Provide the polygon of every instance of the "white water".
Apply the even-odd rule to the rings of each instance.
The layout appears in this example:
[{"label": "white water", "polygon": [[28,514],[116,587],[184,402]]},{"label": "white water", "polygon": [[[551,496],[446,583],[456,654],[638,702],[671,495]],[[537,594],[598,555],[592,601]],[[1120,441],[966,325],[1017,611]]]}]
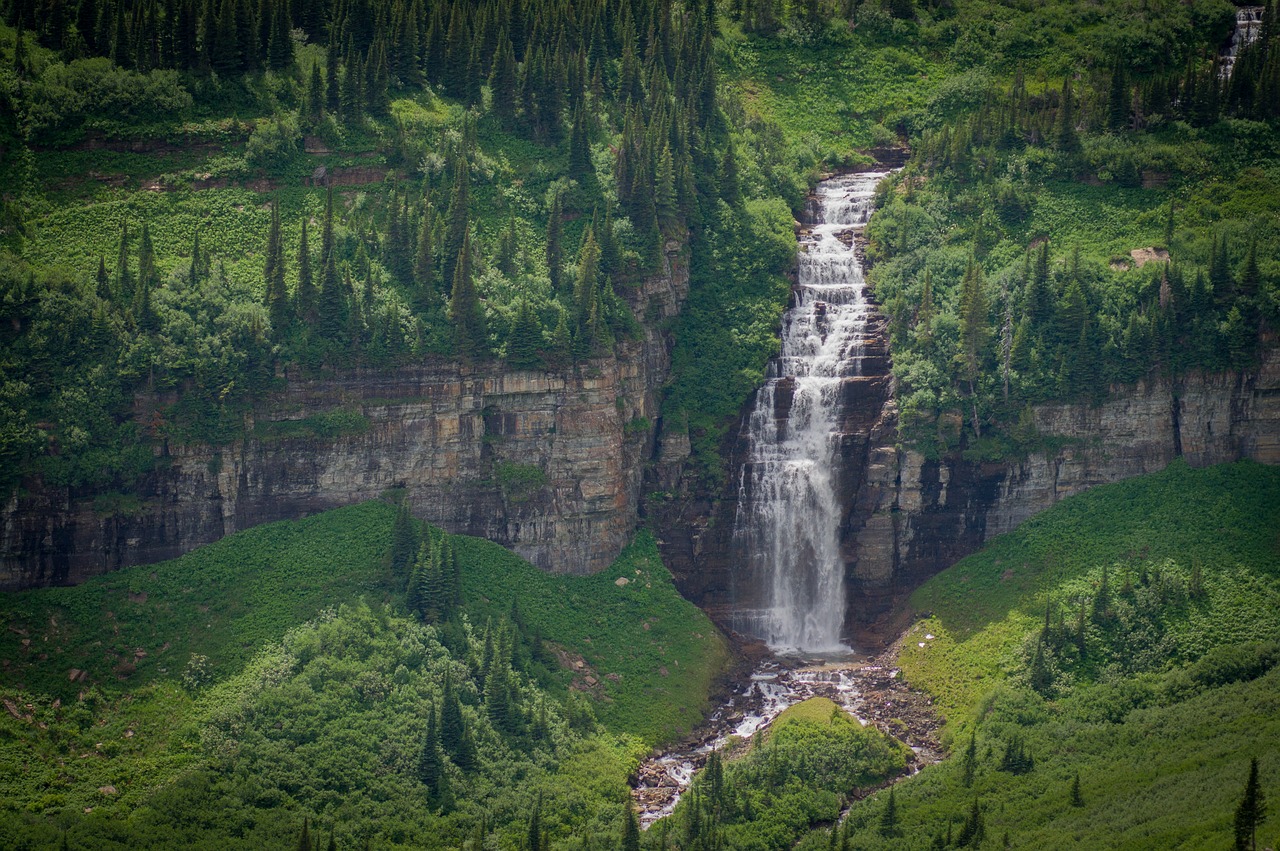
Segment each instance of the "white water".
[{"label": "white water", "polygon": [[1256,42],[1261,33],[1265,7],[1261,6],[1239,7],[1236,12],[1236,23],[1229,46],[1223,54],[1220,69],[1220,76],[1225,79],[1230,77],[1239,54],[1248,46]]},{"label": "white water", "polygon": [[697,771],[701,769],[712,752],[724,748],[737,739],[750,739],[756,732],[766,730],[785,709],[810,697],[823,696],[832,699],[856,717],[865,726],[868,722],[861,717],[862,696],[853,678],[855,667],[834,667],[822,666],[792,669],[767,660],[738,691],[708,717],[706,726],[712,733],[699,744],[666,753],[645,762],[637,785],[641,827],[646,829],[659,819],[671,814]]},{"label": "white water", "polygon": [[[733,571],[751,578],[760,607],[735,609],[734,626],[739,632],[758,637],[780,652],[829,653],[849,652],[840,639],[845,614],[844,569],[838,541],[842,509],[837,494],[839,424],[843,379],[861,374],[870,313],[861,266],[852,246],[852,232],[864,227],[871,213],[874,188],[885,172],[846,175],[823,182],[815,193],[816,223],[801,239],[797,281],[792,306],[783,317],[780,356],[771,364],[768,382],[758,390],[755,408],[748,421],[749,459],[741,473],[733,552],[748,564]],[[790,409],[779,419],[776,406],[791,393]]]}]

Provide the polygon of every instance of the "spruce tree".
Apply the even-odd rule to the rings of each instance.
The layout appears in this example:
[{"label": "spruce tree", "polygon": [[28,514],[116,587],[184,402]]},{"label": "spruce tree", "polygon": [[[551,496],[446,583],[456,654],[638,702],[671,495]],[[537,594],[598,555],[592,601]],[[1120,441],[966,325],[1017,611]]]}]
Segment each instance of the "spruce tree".
[{"label": "spruce tree", "polygon": [[1243,797],[1235,812],[1234,827],[1235,851],[1256,851],[1257,845],[1256,838],[1257,828],[1262,822],[1266,813],[1265,798],[1260,788],[1257,757],[1252,757],[1250,765],[1250,771]]},{"label": "spruce tree", "polygon": [[455,352],[464,359],[483,358],[488,352],[488,336],[484,314],[474,287],[471,265],[471,243],[469,232],[464,237],[463,244],[454,267],[451,298],[449,306],[449,318],[453,324]]},{"label": "spruce tree", "polygon": [[459,151],[454,153],[456,159],[453,174],[453,185],[443,241],[441,246],[442,268],[442,278],[445,284],[450,287],[451,295],[457,262],[469,233],[469,166],[465,152]]},{"label": "spruce tree", "polygon": [[625,804],[625,819],[622,838],[622,851],[640,851],[640,833],[634,805],[629,794]]},{"label": "spruce tree", "polygon": [[898,835],[898,818],[894,787],[890,787],[890,790],[885,809],[882,812],[879,824],[879,831],[883,837],[892,837]]},{"label": "spruce tree", "polygon": [[290,307],[285,278],[284,254],[278,201],[273,201],[264,270],[266,301],[273,331],[278,336],[283,334],[288,328],[290,316]]},{"label": "spruce tree", "polygon": [[413,305],[420,315],[428,315],[433,312],[440,294],[439,280],[436,269],[436,248],[433,235],[435,215],[429,202],[423,213],[418,235],[413,266],[414,294]]},{"label": "spruce tree", "polygon": [[553,293],[558,294],[562,292],[563,280],[563,211],[561,195],[557,192],[553,199],[548,216],[547,231],[546,260]]},{"label": "spruce tree", "polygon": [[115,291],[125,304],[130,304],[134,296],[134,280],[129,257],[129,239],[127,221],[122,224],[116,271]]},{"label": "spruce tree", "polygon": [[413,519],[407,501],[401,501],[392,529],[392,543],[389,555],[390,569],[394,577],[407,577],[414,562],[419,546],[417,525]]},{"label": "spruce tree", "polygon": [[534,312],[527,299],[521,299],[510,331],[507,338],[505,358],[509,366],[519,369],[538,369],[544,366],[540,352],[543,346],[542,331]]},{"label": "spruce tree", "polygon": [[419,778],[428,788],[434,796],[438,795],[440,780],[444,772],[444,768],[441,755],[441,746],[439,728],[437,721],[437,714],[434,706],[429,706],[427,710],[427,727],[424,739],[422,751],[419,759],[418,772]]},{"label": "spruce tree", "polygon": [[980,374],[990,332],[988,321],[988,301],[985,294],[981,269],[978,263],[971,258],[962,283],[961,300],[961,349],[959,356],[962,376],[967,383],[973,411],[972,424],[976,436],[981,437],[981,428],[978,415],[976,382]]},{"label": "spruce tree", "polygon": [[315,61],[312,65],[310,79],[306,94],[306,109],[307,119],[310,125],[315,126],[323,120],[325,110],[327,94],[319,63]]},{"label": "spruce tree", "polygon": [[1070,802],[1073,807],[1084,807],[1084,801],[1081,793],[1079,773],[1078,771],[1074,773],[1070,794]]},{"label": "spruce tree", "polygon": [[308,222],[303,219],[298,254],[298,284],[295,299],[295,312],[298,319],[309,327],[314,327],[318,318],[317,309],[317,295],[312,275],[310,251],[308,241]]}]

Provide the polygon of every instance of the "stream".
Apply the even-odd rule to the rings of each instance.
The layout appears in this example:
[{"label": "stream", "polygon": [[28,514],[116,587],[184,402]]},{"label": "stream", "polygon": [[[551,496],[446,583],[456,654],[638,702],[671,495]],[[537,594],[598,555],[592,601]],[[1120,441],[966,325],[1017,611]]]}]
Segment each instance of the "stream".
[{"label": "stream", "polygon": [[863,723],[905,742],[914,754],[905,777],[942,758],[942,748],[935,736],[942,723],[933,713],[929,697],[908,687],[891,665],[893,650],[878,658],[850,656],[806,660],[794,657],[772,656],[761,662],[746,679],[740,681],[695,734],[676,746],[646,759],[639,767],[632,793],[643,829],[673,812],[679,799],[714,750],[732,752],[739,743],[747,743],[756,732],[764,732],[785,709],[812,697],[830,698]]}]

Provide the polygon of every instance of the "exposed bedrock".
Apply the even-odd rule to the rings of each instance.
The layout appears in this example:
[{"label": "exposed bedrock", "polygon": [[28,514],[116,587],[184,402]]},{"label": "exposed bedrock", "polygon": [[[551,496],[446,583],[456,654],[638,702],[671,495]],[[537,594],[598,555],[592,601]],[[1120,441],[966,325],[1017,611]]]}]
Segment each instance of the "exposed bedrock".
[{"label": "exposed bedrock", "polygon": [[[592,359],[570,374],[509,370],[496,363],[469,366],[437,360],[393,370],[351,371],[317,381],[290,376],[286,388],[257,404],[245,425],[246,437],[224,446],[156,446],[157,466],[136,491],[137,502],[47,486],[33,480],[5,498],[0,536],[0,589],[72,584],[119,567],[167,559],[255,524],[306,515],[376,497],[391,489],[402,489],[417,516],[455,532],[485,537],[510,547],[546,571],[588,574],[609,565],[635,530],[645,463],[651,458],[662,387],[670,370],[668,320],[677,314],[688,289],[687,261],[674,242],[669,244],[665,273],[620,289],[644,329],[638,338],[620,342],[615,357]],[[364,423],[345,435],[325,440],[276,425],[334,411],[359,413]],[[134,412],[144,424],[166,399],[140,394]]]}]

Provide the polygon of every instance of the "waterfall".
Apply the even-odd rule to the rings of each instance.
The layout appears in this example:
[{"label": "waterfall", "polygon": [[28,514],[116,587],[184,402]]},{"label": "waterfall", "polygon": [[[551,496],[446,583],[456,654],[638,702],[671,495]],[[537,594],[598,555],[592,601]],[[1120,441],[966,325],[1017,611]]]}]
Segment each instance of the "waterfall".
[{"label": "waterfall", "polygon": [[843,511],[840,496],[840,431],[845,383],[861,375],[873,306],[868,302],[861,266],[853,247],[853,232],[865,226],[871,212],[874,189],[885,172],[841,176],[819,185],[811,209],[814,224],[801,238],[797,280],[792,305],[782,319],[781,353],[770,365],[767,381],[758,391],[753,412],[743,426],[749,454],[741,472],[733,538],[734,578],[753,587],[734,597],[751,599],[755,605],[734,608],[733,625],[737,631],[765,640],[775,650],[826,653],[848,651],[840,639],[845,615],[844,566],[839,540]]},{"label": "waterfall", "polygon": [[1223,79],[1229,78],[1233,72],[1235,63],[1244,49],[1257,41],[1261,33],[1265,7],[1261,6],[1237,7],[1235,26],[1228,46],[1221,56],[1220,74]]}]

